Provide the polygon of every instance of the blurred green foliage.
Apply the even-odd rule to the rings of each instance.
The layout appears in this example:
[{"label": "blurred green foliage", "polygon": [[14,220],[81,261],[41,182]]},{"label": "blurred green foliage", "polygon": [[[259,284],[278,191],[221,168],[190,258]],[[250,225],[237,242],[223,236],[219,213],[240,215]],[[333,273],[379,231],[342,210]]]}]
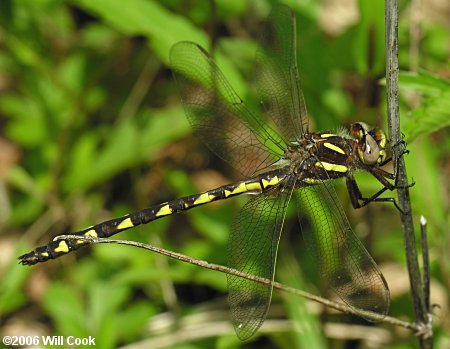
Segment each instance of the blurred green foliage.
[{"label": "blurred green foliage", "polygon": [[[199,348],[227,348],[242,347],[228,323],[225,276],[125,246],[100,245],[30,269],[17,265],[16,257],[56,236],[175,197],[196,193],[239,178],[192,136],[167,65],[171,45],[182,40],[192,40],[213,51],[219,65],[239,95],[247,96],[258,27],[275,1],[130,0],[125,2],[117,0],[13,0],[0,2],[0,262],[0,307],[1,335],[53,335],[94,336],[100,349],[135,343],[148,347]],[[425,13],[421,24],[422,36],[415,43],[409,19],[412,4],[402,0],[399,31],[401,107],[403,130],[411,153],[407,158],[408,174],[416,183],[410,194],[416,221],[421,213],[428,218],[432,279],[432,301],[441,303],[443,315],[448,309],[450,283],[449,248],[449,146],[450,100],[448,26],[437,13]],[[297,14],[299,67],[313,130],[331,130],[358,120],[381,126],[385,125],[385,90],[380,80],[384,77],[384,10],[382,2],[357,1],[354,8],[335,10],[336,1],[285,1]],[[219,264],[225,264],[227,239],[232,220],[242,202],[241,198],[196,209],[186,214],[164,219],[122,234],[121,238],[147,242]],[[397,283],[405,274],[399,215],[390,205],[372,205],[360,211],[348,210],[349,220],[387,276],[393,294],[391,315],[413,317],[406,281]],[[343,339],[319,328],[320,321],[334,321],[334,316],[321,318],[306,309],[303,301],[275,292],[266,330],[264,326],[246,347],[342,347]],[[319,283],[313,265],[304,258],[294,211],[290,216],[284,238],[293,243],[281,253],[281,281],[309,290]],[[392,327],[383,326],[389,334],[383,348],[409,347],[413,336],[399,337]],[[449,342],[449,324],[436,321],[436,348]],[[364,192],[375,192],[380,184],[362,173],[358,177]],[[344,186],[338,185],[338,193],[346,209],[350,207]],[[277,319],[292,319],[293,326],[276,327]],[[418,60],[420,69],[414,72],[409,68]],[[419,46],[417,57],[409,48]]]}]

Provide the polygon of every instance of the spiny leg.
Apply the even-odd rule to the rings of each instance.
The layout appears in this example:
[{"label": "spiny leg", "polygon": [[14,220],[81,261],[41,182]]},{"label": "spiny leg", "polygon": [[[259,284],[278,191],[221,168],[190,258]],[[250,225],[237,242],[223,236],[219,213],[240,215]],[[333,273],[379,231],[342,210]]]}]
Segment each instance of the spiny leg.
[{"label": "spiny leg", "polygon": [[392,197],[386,198],[379,198],[383,193],[388,190],[393,190],[385,185],[378,191],[368,198],[363,197],[358,185],[356,181],[352,175],[348,175],[346,178],[346,182],[347,188],[352,205],[356,209],[361,208],[367,205],[372,202],[389,202],[393,203],[395,207],[399,208],[395,200],[396,199]]},{"label": "spiny leg", "polygon": [[[398,177],[398,173],[397,168],[394,168],[394,173],[388,172],[379,167],[383,166],[392,161],[392,156],[376,167],[367,167],[365,170],[373,175],[383,186],[382,188],[369,197],[363,197],[356,181],[351,173],[347,174],[346,181],[347,189],[351,200],[352,206],[356,209],[363,207],[372,202],[388,202],[393,203],[396,208],[402,213],[402,211],[393,197],[381,198],[381,195],[388,190],[392,191],[396,189],[414,187],[414,182],[405,186],[401,186],[397,185]],[[402,139],[392,147],[402,146],[401,152],[398,156],[398,158],[405,154],[409,154],[409,150],[406,149],[406,142]],[[390,183],[388,179],[394,180],[395,184]]]}]

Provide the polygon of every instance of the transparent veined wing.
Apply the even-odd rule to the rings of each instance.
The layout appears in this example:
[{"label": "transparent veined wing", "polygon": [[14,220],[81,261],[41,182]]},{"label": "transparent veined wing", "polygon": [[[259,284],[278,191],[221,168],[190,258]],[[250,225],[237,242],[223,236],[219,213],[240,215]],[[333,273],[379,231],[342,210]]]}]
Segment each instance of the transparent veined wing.
[{"label": "transparent veined wing", "polygon": [[[278,246],[286,211],[295,183],[295,178],[290,178],[286,182],[252,198],[245,205],[233,225],[229,243],[229,267],[273,281],[274,277]],[[228,299],[231,311],[232,322],[239,338],[244,340],[252,336],[263,323],[270,305],[273,287],[270,285],[266,285],[232,275],[227,275],[229,295]]]},{"label": "transparent veined wing", "polygon": [[387,283],[384,277],[375,262],[351,228],[343,209],[338,201],[335,190],[331,181],[324,181],[319,184],[302,188],[295,191],[294,196],[298,205],[298,211],[303,218],[308,217],[312,232],[302,227],[302,231],[306,245],[312,253],[319,272],[321,276],[346,304],[358,308],[386,315],[389,309],[390,298]]},{"label": "transparent veined wing", "polygon": [[273,8],[267,20],[263,25],[258,50],[256,56],[255,72],[256,86],[260,97],[266,120],[275,124],[286,141],[295,141],[303,138],[304,134],[308,132],[308,117],[297,66],[296,47],[296,24],[295,15],[289,7],[278,3]]},{"label": "transparent veined wing", "polygon": [[250,111],[228,82],[223,74],[206,51],[200,46],[191,42],[181,42],[173,45],[170,56],[172,69],[181,94],[182,101],[186,114],[195,134],[215,153],[233,166],[246,176],[250,176],[268,167],[279,159],[285,146],[275,131],[266,125]]}]

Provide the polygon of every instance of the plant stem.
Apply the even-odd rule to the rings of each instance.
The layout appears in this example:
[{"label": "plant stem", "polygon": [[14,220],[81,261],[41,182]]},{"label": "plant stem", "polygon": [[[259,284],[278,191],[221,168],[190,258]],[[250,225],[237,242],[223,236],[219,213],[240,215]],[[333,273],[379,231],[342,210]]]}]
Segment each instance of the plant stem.
[{"label": "plant stem", "polygon": [[[420,325],[424,325],[429,323],[428,316],[428,311],[425,304],[421,278],[419,268],[416,247],[413,221],[412,219],[408,180],[404,159],[402,155],[403,151],[401,144],[400,124],[398,94],[398,75],[399,71],[398,64],[398,0],[387,0],[385,12],[386,38],[386,80],[388,121],[389,131],[393,152],[394,165],[396,169],[396,183],[398,195],[398,202],[401,212],[401,218],[408,272],[410,281],[410,285],[416,319],[416,322]],[[432,334],[427,338],[424,336],[419,336],[421,348],[432,348]]]}]

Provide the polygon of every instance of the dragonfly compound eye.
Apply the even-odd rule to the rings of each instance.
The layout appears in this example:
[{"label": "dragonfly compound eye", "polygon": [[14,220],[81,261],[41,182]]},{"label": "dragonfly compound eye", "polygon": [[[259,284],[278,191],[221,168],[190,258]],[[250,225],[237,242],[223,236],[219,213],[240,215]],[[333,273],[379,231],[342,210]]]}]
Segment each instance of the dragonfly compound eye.
[{"label": "dragonfly compound eye", "polygon": [[351,134],[355,139],[360,140],[362,139],[367,132],[364,128],[364,127],[363,123],[359,122],[352,124],[350,127]]},{"label": "dragonfly compound eye", "polygon": [[364,138],[363,150],[361,159],[364,163],[369,165],[377,163],[380,156],[380,149],[377,142],[376,141],[370,134],[366,134]]}]

